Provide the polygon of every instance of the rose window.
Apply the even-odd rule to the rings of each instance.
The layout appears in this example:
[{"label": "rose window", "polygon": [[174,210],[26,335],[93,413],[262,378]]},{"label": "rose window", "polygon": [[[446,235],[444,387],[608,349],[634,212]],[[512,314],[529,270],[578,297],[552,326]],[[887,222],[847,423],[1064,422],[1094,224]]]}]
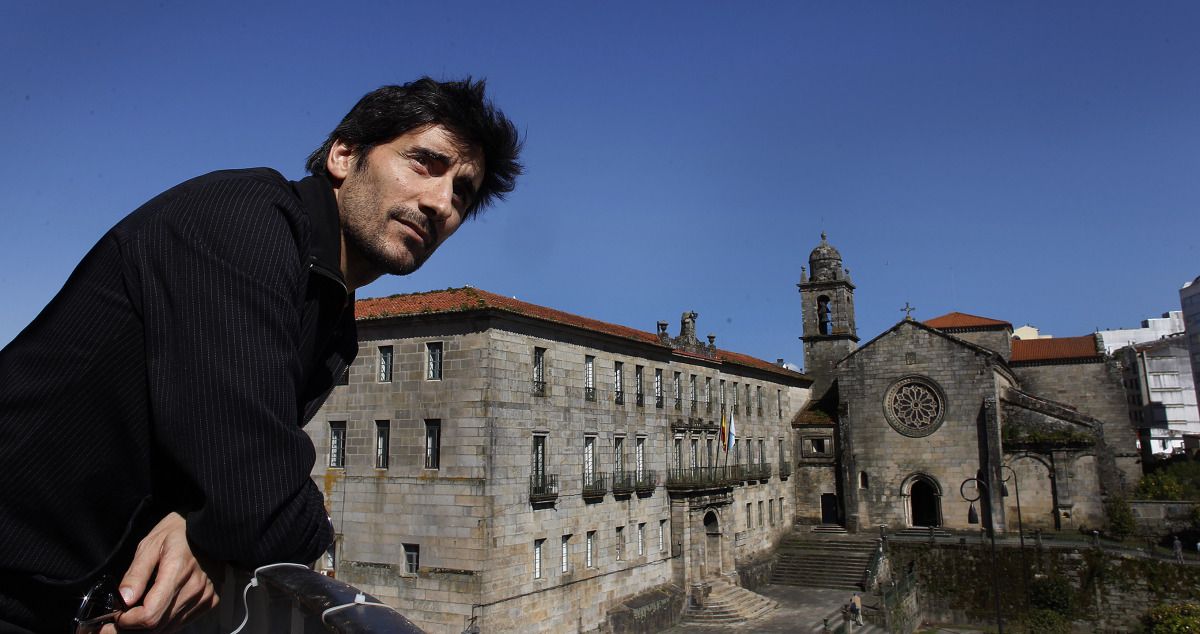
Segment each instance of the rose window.
[{"label": "rose window", "polygon": [[899,432],[908,436],[918,437],[933,433],[942,423],[944,412],[944,399],[938,386],[929,380],[919,377],[906,377],[891,385],[885,398],[884,409],[889,423]]}]

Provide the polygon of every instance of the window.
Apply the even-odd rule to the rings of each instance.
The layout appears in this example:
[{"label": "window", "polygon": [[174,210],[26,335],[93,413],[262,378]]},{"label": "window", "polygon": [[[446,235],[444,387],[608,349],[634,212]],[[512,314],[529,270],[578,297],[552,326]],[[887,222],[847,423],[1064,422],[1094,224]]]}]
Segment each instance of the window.
[{"label": "window", "polygon": [[663,378],[661,369],[655,369],[654,384],[654,388],[655,404],[657,408],[663,408]]},{"label": "window", "polygon": [[674,380],[673,390],[674,392],[674,404],[676,409],[681,409],[682,405],[682,372],[674,372],[673,376]]},{"label": "window", "polygon": [[427,380],[442,380],[443,342],[430,342],[426,344],[427,350]]},{"label": "window", "polygon": [[636,480],[639,482],[643,481],[645,472],[644,467],[644,451],[645,437],[637,437],[635,441],[635,460]]},{"label": "window", "polygon": [[763,501],[759,500],[757,504],[758,510],[758,524],[761,528],[764,524],[764,506]]},{"label": "window", "polygon": [[621,436],[616,436],[614,439],[614,454],[613,458],[614,462],[614,474],[624,471],[623,449],[625,437]]},{"label": "window", "polygon": [[777,389],[777,408],[778,416],[781,420],[783,416],[782,395],[782,391]]},{"label": "window", "polygon": [[585,399],[595,401],[595,380],[594,367],[595,357],[589,355],[585,357],[585,372],[584,383]]},{"label": "window", "polygon": [[674,439],[674,462],[675,468],[681,470],[683,469],[682,456],[682,437],[677,435]]},{"label": "window", "polygon": [[745,438],[745,443],[747,458],[747,464],[753,464],[752,440],[749,438]]},{"label": "window", "polygon": [[635,366],[635,393],[636,405],[641,406],[644,404],[643,377],[644,367],[639,365],[640,366]]},{"label": "window", "polygon": [[691,440],[691,461],[690,465],[693,469],[699,467],[698,458],[698,438],[693,437]]},{"label": "window", "polygon": [[734,443],[734,454],[735,452],[734,461],[735,464],[741,464],[741,445],[735,442]]},{"label": "window", "polygon": [[690,404],[693,409],[696,407],[697,401],[697,376],[693,374],[689,376],[689,390]]},{"label": "window", "polygon": [[748,417],[751,413],[751,387],[749,384],[745,384],[744,388],[745,390],[745,396],[744,400],[745,406],[745,412]]},{"label": "window", "polygon": [[334,468],[345,468],[346,421],[332,421],[329,423],[330,429],[330,442],[329,467]]},{"label": "window", "polygon": [[784,440],[780,438],[777,442],[778,457],[778,461],[780,465],[786,464],[784,448]]},{"label": "window", "polygon": [[756,386],[756,412],[758,416],[762,416],[763,412],[763,405],[762,386]]},{"label": "window", "polygon": [[726,404],[726,391],[725,380],[721,379],[719,383],[719,404],[722,412],[724,412]]},{"label": "window", "polygon": [[545,348],[535,347],[533,353],[532,382],[533,394],[540,396],[545,396]]},{"label": "window", "polygon": [[379,362],[378,371],[378,382],[392,382],[393,350],[393,346],[382,346],[378,348],[378,358]]},{"label": "window", "polygon": [[419,570],[419,557],[420,547],[416,544],[402,544],[405,558],[405,572],[409,574],[416,574]]},{"label": "window", "polygon": [[659,520],[658,542],[659,546],[659,552],[665,552],[665,540],[666,526],[667,520]]},{"label": "window", "polygon": [[775,503],[774,499],[770,499],[772,500],[768,500],[768,517],[770,525],[774,526],[775,522]]},{"label": "window", "polygon": [[759,457],[759,465],[766,465],[765,448],[765,441],[761,437],[758,441]]},{"label": "window", "polygon": [[614,362],[614,388],[615,402],[619,404],[624,403],[623,390],[623,362]]},{"label": "window", "polygon": [[569,563],[569,545],[572,535],[563,535],[561,538],[561,572],[565,574],[569,572],[570,568]]},{"label": "window", "polygon": [[440,463],[441,425],[439,419],[427,419],[425,422],[425,454],[424,469],[440,469]]},{"label": "window", "polygon": [[375,448],[376,454],[375,467],[381,469],[386,469],[389,465],[390,441],[390,425],[389,421],[376,421],[376,441]]},{"label": "window", "polygon": [[643,557],[644,553],[645,523],[639,523],[637,536],[638,542],[638,555]]},{"label": "window", "polygon": [[533,438],[531,472],[536,486],[543,486],[545,478],[546,444],[546,435],[534,435]]},{"label": "window", "polygon": [[542,578],[542,559],[544,539],[536,539],[534,542],[533,565],[534,563],[534,578],[538,579]]},{"label": "window", "polygon": [[752,528],[752,503],[747,502],[745,506],[745,520],[747,529]]},{"label": "window", "polygon": [[594,567],[594,553],[595,531],[587,531],[586,536],[586,542],[585,557],[586,567],[590,568]]},{"label": "window", "polygon": [[587,487],[591,486],[594,481],[595,436],[586,436],[584,448],[583,485]]},{"label": "window", "polygon": [[732,383],[732,408],[735,412],[739,406],[739,394],[738,383]]},{"label": "window", "polygon": [[705,377],[704,390],[704,400],[706,407],[711,405],[711,398],[712,384],[711,377]]},{"label": "window", "polygon": [[618,526],[615,530],[615,539],[614,546],[615,558],[618,560],[623,560],[624,526]]},{"label": "window", "polygon": [[706,452],[707,460],[706,465],[710,467],[715,464],[714,459],[714,439],[710,437],[706,439]]}]

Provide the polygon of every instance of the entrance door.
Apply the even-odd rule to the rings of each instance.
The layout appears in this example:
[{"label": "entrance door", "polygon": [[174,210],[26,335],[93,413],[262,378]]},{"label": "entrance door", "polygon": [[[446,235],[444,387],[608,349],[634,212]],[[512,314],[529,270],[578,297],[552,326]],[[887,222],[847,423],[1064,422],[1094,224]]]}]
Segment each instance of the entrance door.
[{"label": "entrance door", "polygon": [[704,561],[705,565],[704,578],[710,578],[719,576],[721,572],[721,536],[719,522],[716,513],[709,511],[704,518],[704,523],[706,536]]},{"label": "entrance door", "polygon": [[821,500],[822,524],[839,524],[838,509],[838,502],[836,494],[827,493],[821,495]]},{"label": "entrance door", "polygon": [[936,490],[932,483],[922,479],[917,479],[911,486],[910,493],[911,515],[913,526],[932,527],[940,526],[940,515],[939,502]]}]

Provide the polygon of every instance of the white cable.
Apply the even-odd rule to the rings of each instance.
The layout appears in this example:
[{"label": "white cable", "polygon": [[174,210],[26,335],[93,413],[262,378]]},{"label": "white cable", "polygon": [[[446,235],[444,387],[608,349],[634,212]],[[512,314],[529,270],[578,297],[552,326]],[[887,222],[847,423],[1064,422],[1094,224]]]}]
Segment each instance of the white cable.
[{"label": "white cable", "polygon": [[328,625],[326,618],[329,614],[343,609],[360,605],[365,606],[374,606],[392,609],[391,606],[377,602],[368,602],[364,593],[360,592],[356,594],[353,602],[331,607],[323,611],[321,615],[321,620],[323,624]]},{"label": "white cable", "polygon": [[265,565],[255,569],[251,579],[246,585],[243,590],[243,606],[245,611],[245,615],[243,620],[237,628],[230,632],[230,634],[239,634],[248,623],[249,615],[249,606],[247,600],[248,593],[251,587],[256,587],[260,584],[257,578],[258,573],[265,570],[278,567],[293,567],[302,568],[308,571],[309,567],[301,564],[291,563],[275,563]]}]

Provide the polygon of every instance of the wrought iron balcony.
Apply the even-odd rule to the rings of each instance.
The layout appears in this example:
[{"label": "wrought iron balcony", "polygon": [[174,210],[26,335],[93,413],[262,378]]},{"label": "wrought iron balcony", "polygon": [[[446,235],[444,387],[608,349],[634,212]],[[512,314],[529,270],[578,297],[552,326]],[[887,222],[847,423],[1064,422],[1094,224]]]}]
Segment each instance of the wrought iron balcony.
[{"label": "wrought iron balcony", "polygon": [[657,473],[652,470],[643,470],[635,472],[635,481],[634,485],[637,491],[641,492],[652,491],[657,487],[658,482]]},{"label": "wrought iron balcony", "polygon": [[731,486],[728,467],[716,466],[709,467],[696,467],[668,470],[666,485],[668,489],[683,490],[689,489],[722,488]]},{"label": "wrought iron balcony", "polygon": [[624,395],[624,391],[616,391],[615,393],[614,400],[616,404],[621,405],[625,403]]},{"label": "wrought iron balcony", "polygon": [[532,394],[536,396],[546,396],[546,382],[542,380],[536,380],[536,379],[532,381]]},{"label": "wrought iron balcony", "polygon": [[747,467],[741,464],[734,464],[727,467],[730,481],[737,483],[746,481]]},{"label": "wrought iron balcony", "polygon": [[603,497],[607,491],[607,475],[601,472],[589,472],[585,469],[582,476],[582,497],[589,498]]},{"label": "wrought iron balcony", "polygon": [[555,474],[534,473],[530,478],[530,499],[531,503],[541,503],[552,502],[557,499],[559,493],[558,476]]},{"label": "wrought iron balcony", "polygon": [[792,470],[790,464],[782,461],[779,465],[779,475],[781,480],[786,480],[790,477]]},{"label": "wrought iron balcony", "polygon": [[584,394],[585,400],[590,401],[596,401],[596,390],[594,387],[590,387],[584,386]]},{"label": "wrought iron balcony", "polygon": [[626,470],[616,470],[613,474],[612,490],[615,495],[627,495],[633,491],[635,487],[634,473]]},{"label": "wrought iron balcony", "polygon": [[379,600],[344,582],[303,567],[282,566],[259,571],[256,576],[258,583],[247,592],[244,605],[242,592],[252,577],[252,573],[227,566],[221,584],[221,605],[182,629],[185,634],[214,634],[234,631],[246,617],[245,634],[274,634],[280,632],[312,634],[333,632],[339,634],[419,634],[423,631],[391,607],[378,605]]}]

